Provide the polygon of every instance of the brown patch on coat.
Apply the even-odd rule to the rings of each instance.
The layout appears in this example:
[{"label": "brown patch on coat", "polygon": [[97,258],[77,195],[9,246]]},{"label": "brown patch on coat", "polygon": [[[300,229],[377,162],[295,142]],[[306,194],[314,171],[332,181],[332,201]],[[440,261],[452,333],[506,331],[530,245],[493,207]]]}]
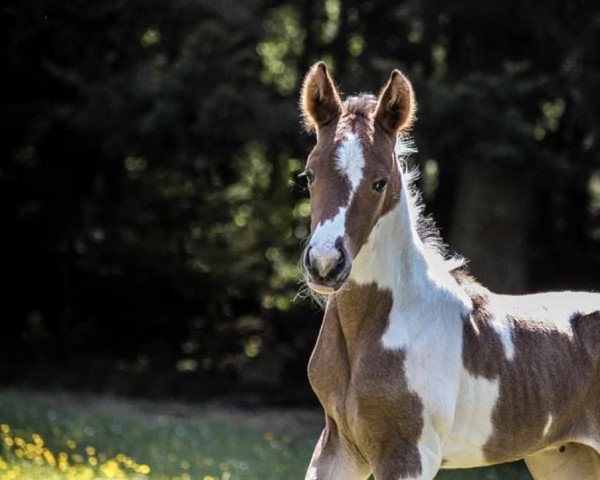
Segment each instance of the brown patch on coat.
[{"label": "brown patch on coat", "polygon": [[[582,315],[575,312],[570,319],[573,335],[571,336],[556,328],[543,316],[544,310],[540,308],[540,318],[526,319],[507,313],[503,319],[496,318],[493,312],[506,311],[501,296],[491,293],[463,272],[454,272],[455,277],[472,299],[473,309],[470,318],[465,318],[463,325],[463,363],[466,370],[474,376],[499,381],[499,397],[493,411],[494,432],[483,447],[485,457],[491,464],[514,460],[561,442],[566,442],[587,434],[592,438],[600,438],[600,312]],[[493,327],[493,323],[501,320],[509,322],[512,327],[512,340],[514,347],[514,358],[507,360],[499,333]],[[552,422],[548,431],[544,432],[551,414]]]},{"label": "brown patch on coat", "polygon": [[424,425],[423,405],[418,395],[408,389],[405,371],[405,353],[402,349],[393,351],[382,348],[381,338],[389,323],[389,316],[393,302],[391,291],[378,289],[375,283],[364,287],[351,282],[329,302],[319,337],[311,358],[308,369],[310,382],[336,432],[350,451],[361,461],[369,464],[378,478],[418,476],[422,470],[419,452],[417,446]]}]

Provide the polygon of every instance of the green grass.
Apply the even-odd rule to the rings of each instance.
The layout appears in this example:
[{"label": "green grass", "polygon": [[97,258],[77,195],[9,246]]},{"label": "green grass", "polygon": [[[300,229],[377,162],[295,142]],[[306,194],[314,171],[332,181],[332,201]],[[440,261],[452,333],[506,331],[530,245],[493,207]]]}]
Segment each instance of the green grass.
[{"label": "green grass", "polygon": [[[121,468],[126,478],[173,479],[271,479],[298,478],[310,457],[313,442],[319,431],[321,416],[318,412],[294,411],[225,409],[211,406],[195,407],[172,403],[131,402],[70,395],[43,395],[11,392],[0,394],[0,424],[9,425],[11,437],[20,437],[33,445],[32,433],[43,438],[44,445],[57,459],[61,451],[69,456],[69,466],[77,467],[80,472],[79,478],[86,478],[85,469],[94,470],[94,478],[104,478],[99,466],[90,465],[88,451],[102,466],[120,454],[140,465],[149,465],[150,474],[141,474],[129,469]],[[38,465],[34,462],[40,455],[29,459],[16,457],[13,449],[4,445],[4,452],[0,451],[5,463],[28,470],[28,475],[15,478],[47,479],[51,469],[59,478],[68,478],[68,472],[60,472],[58,466]],[[0,479],[8,478],[0,469]]]},{"label": "green grass", "polygon": [[[302,479],[322,422],[321,412],[302,410],[253,409],[243,410],[211,405],[196,406],[165,402],[128,401],[77,395],[12,392],[0,393],[0,480],[91,480],[109,478],[156,480],[239,480]],[[514,480],[529,479],[519,464],[484,469],[439,473],[438,480]]]}]

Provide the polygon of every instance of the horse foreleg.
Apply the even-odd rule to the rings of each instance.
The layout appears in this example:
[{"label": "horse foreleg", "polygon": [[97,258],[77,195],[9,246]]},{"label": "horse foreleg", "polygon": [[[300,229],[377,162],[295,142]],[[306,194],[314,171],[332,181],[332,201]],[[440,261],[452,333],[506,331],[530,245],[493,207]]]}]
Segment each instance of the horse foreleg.
[{"label": "horse foreleg", "polygon": [[341,437],[336,425],[332,420],[328,418],[326,426],[322,432],[315,449],[304,480],[364,480],[368,478],[370,474],[370,470],[364,461],[358,458],[351,450]]}]

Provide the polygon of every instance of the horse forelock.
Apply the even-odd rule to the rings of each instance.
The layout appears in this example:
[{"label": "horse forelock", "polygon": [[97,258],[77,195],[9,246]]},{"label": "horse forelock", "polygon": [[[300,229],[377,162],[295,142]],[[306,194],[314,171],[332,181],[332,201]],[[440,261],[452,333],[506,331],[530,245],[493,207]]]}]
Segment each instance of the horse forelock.
[{"label": "horse forelock", "polygon": [[371,94],[362,94],[360,95],[347,97],[343,103],[342,108],[342,116],[347,115],[355,115],[370,118],[375,111],[377,104],[377,97]]}]

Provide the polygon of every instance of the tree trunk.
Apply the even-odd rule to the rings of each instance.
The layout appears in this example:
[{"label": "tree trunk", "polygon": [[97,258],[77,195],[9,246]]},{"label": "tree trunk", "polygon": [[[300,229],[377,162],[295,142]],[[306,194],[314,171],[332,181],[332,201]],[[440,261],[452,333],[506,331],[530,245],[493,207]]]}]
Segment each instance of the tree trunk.
[{"label": "tree trunk", "polygon": [[525,179],[509,178],[501,167],[488,164],[479,165],[472,162],[468,162],[463,165],[459,174],[458,188],[450,238],[450,247],[469,259],[469,266],[475,277],[492,290],[502,293],[525,293],[528,285],[528,253],[529,227],[532,219],[533,199]]}]

